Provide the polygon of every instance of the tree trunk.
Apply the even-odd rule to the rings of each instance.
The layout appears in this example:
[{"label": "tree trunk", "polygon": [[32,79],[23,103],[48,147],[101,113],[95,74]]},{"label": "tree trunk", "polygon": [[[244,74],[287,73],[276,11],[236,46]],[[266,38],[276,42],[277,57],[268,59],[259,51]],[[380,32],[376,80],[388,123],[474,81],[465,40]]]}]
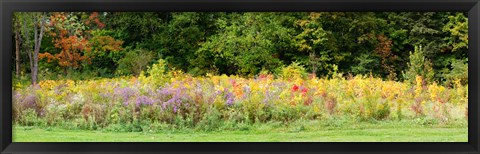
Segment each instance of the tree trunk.
[{"label": "tree trunk", "polygon": [[[37,74],[38,70],[35,59],[37,59],[35,55],[35,54],[33,54],[32,59],[33,63],[30,65],[32,65],[31,72],[31,78],[33,86],[36,86],[37,78]],[[38,45],[38,27],[37,23],[38,21],[36,16],[34,16],[33,26],[34,30],[34,53],[35,53]]]},{"label": "tree trunk", "polygon": [[[30,42],[29,31],[27,27],[27,22],[25,17],[24,19],[24,23],[23,23],[24,28],[23,28],[25,33],[25,37],[24,48],[26,53],[27,53],[29,60],[30,67],[30,71],[33,72],[33,61],[32,54],[30,48],[31,50]],[[33,81],[32,79],[32,83],[33,85]]]},{"label": "tree trunk", "polygon": [[[35,24],[34,28],[35,36],[35,44],[33,56],[33,62],[32,79],[32,83],[35,87],[37,83],[38,65],[38,56],[40,49],[44,32],[45,18],[46,14],[45,11],[42,15],[41,20],[37,22],[41,22],[40,26],[36,24],[37,20],[35,19],[36,22],[34,22]],[[41,32],[38,32],[39,31]]]},{"label": "tree trunk", "polygon": [[16,64],[16,76],[19,77],[20,75],[20,41],[21,43],[20,38],[20,25],[17,20],[16,26],[17,28],[15,32],[15,46],[16,44],[15,52],[16,60],[15,58]]}]

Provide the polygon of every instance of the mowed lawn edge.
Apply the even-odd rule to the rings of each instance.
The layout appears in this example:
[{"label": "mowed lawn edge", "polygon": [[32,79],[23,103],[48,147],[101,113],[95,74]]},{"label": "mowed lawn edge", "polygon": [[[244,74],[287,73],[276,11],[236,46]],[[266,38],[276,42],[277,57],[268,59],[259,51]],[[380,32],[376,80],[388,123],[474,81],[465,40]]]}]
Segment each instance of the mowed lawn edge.
[{"label": "mowed lawn edge", "polygon": [[450,126],[446,127],[438,126],[408,126],[404,127],[394,126],[387,124],[378,124],[378,127],[371,127],[371,124],[360,124],[354,127],[314,129],[309,128],[305,129],[278,127],[280,128],[268,127],[258,127],[254,129],[246,130],[238,130],[232,131],[228,130],[216,131],[174,130],[170,131],[161,131],[153,133],[149,132],[117,132],[97,130],[69,130],[57,128],[43,128],[33,127],[15,126],[13,130],[13,142],[468,142],[468,128],[465,126]]}]

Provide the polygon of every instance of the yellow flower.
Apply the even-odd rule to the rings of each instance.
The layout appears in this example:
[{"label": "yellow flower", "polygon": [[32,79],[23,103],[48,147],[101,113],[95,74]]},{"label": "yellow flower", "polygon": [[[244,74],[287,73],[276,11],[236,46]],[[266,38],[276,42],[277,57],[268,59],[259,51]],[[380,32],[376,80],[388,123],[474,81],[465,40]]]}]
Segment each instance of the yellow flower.
[{"label": "yellow flower", "polygon": [[422,86],[422,78],[421,76],[417,76],[416,78],[416,82],[415,95],[417,97],[421,95],[423,89]]},{"label": "yellow flower", "polygon": [[215,85],[215,90],[218,91],[223,91],[224,89],[224,87],[220,85]]},{"label": "yellow flower", "polygon": [[303,85],[304,81],[303,79],[299,78],[298,77],[295,81],[295,84],[298,85]]},{"label": "yellow flower", "polygon": [[318,114],[319,112],[320,114],[320,108],[317,106],[314,107],[314,112]]},{"label": "yellow flower", "polygon": [[437,98],[437,94],[438,90],[437,85],[434,81],[433,85],[430,85],[428,91],[429,89],[430,95],[430,97],[432,101],[435,101]]},{"label": "yellow flower", "polygon": [[426,101],[422,101],[421,104],[422,106],[426,104]]}]

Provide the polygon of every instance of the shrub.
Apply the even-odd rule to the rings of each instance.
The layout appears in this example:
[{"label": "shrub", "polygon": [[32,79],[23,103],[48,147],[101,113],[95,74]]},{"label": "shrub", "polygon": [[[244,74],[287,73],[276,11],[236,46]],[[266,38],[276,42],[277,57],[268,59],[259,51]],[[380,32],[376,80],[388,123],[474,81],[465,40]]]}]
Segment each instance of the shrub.
[{"label": "shrub", "polygon": [[133,49],[135,50],[127,51],[125,57],[124,57],[118,61],[118,64],[117,73],[123,75],[129,75],[131,74],[135,76],[139,76],[141,72],[147,68],[148,64],[152,61],[153,57],[153,56],[152,52],[142,49]]},{"label": "shrub", "polygon": [[37,112],[33,109],[28,109],[21,111],[21,113],[20,113],[22,116],[18,118],[14,119],[16,120],[18,124],[28,126],[38,125],[39,119],[38,121]]},{"label": "shrub", "polygon": [[422,46],[415,46],[415,50],[414,53],[410,52],[410,57],[409,55],[410,60],[408,64],[408,68],[406,72],[403,73],[404,78],[411,83],[414,84],[417,76],[421,76],[423,78],[426,83],[432,83],[434,78],[434,73],[432,63],[430,60],[425,57],[425,52]]},{"label": "shrub", "polygon": [[446,85],[452,85],[457,81],[464,85],[467,84],[468,84],[468,59],[464,59],[466,60],[456,60],[451,63],[451,71],[448,73],[444,75],[446,79]]},{"label": "shrub", "polygon": [[280,77],[285,80],[297,79],[300,78],[305,79],[307,78],[307,74],[306,70],[303,66],[296,62],[293,62],[293,63],[286,67],[283,67],[281,72]]},{"label": "shrub", "polygon": [[156,62],[158,63],[153,64],[152,67],[148,67],[147,73],[141,72],[140,77],[139,75],[139,80],[146,83],[147,84],[151,84],[155,87],[163,86],[166,83],[170,81],[171,74],[167,73],[167,64],[165,60],[161,59],[160,59]]}]

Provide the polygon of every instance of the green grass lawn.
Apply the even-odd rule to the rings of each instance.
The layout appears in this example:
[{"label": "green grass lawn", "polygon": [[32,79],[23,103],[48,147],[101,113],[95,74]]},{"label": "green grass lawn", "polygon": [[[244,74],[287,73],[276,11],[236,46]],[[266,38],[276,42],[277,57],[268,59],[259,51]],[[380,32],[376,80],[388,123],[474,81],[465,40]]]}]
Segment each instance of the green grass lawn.
[{"label": "green grass lawn", "polygon": [[226,130],[205,132],[207,131],[185,130],[169,130],[152,133],[146,132],[122,132],[100,131],[74,130],[69,130],[57,128],[49,128],[27,127],[15,126],[13,132],[13,141],[16,142],[468,142],[468,127],[460,125],[430,125],[426,126],[422,125],[408,124],[404,122],[382,122],[380,123],[354,123],[342,125],[331,126],[315,125],[318,123],[314,123],[304,126],[295,125],[289,126],[269,125],[265,124],[251,127],[251,129],[240,131],[232,131]]}]

